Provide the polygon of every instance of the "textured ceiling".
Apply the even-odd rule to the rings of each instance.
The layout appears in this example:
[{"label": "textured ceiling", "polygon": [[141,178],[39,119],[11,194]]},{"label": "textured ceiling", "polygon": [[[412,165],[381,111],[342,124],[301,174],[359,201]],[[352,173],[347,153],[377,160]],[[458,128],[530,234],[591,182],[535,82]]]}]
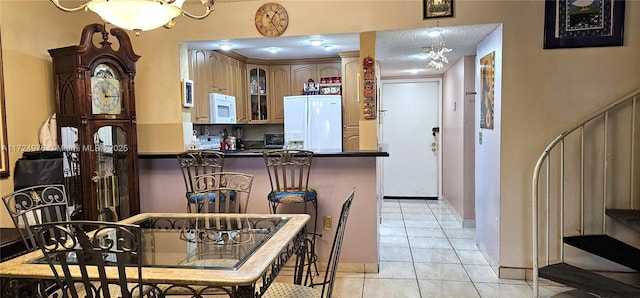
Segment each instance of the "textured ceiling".
[{"label": "textured ceiling", "polygon": [[[419,75],[442,74],[462,57],[475,54],[477,44],[496,28],[499,24],[441,27],[436,28],[443,34],[446,47],[451,48],[452,52],[445,54],[449,61],[443,69],[436,71],[435,69],[426,67],[428,60],[421,60],[418,55],[423,52],[423,48],[431,46],[432,38],[427,34],[435,28],[424,28],[405,30],[377,31],[376,40],[376,59],[380,67],[380,75],[384,77],[393,76],[406,76],[415,73]],[[359,50],[359,33],[348,34],[319,35],[307,36],[288,36],[272,38],[239,39],[229,40],[197,41],[185,41],[190,49],[201,49],[220,50],[220,44],[227,43],[232,46],[232,51],[249,58],[270,60],[275,59],[298,59],[311,58],[338,57],[338,52]],[[312,47],[309,42],[314,39],[321,39],[323,42],[322,46]],[[277,52],[273,54],[269,52],[269,48],[276,48]],[[326,45],[333,46],[329,52],[324,49]]]}]

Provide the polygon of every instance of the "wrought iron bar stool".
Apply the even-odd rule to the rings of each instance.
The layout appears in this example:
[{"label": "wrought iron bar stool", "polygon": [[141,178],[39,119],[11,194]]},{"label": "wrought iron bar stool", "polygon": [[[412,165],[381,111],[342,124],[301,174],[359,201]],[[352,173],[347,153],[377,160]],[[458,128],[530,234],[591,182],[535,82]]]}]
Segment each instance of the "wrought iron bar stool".
[{"label": "wrought iron bar stool", "polygon": [[223,172],[224,162],[224,153],[219,151],[211,150],[191,150],[178,154],[177,158],[184,180],[186,190],[185,195],[187,202],[187,210],[189,213],[193,212],[192,206],[195,206],[195,212],[199,213],[203,211],[205,201],[213,203],[216,198],[212,195],[206,195],[209,197],[205,200],[205,193],[197,193],[195,190],[195,182],[196,176],[220,172]]},{"label": "wrought iron bar stool", "polygon": [[310,254],[309,262],[314,264],[316,275],[319,275],[316,261],[315,246],[316,236],[323,236],[317,233],[318,197],[317,191],[309,186],[309,180],[312,163],[313,152],[306,150],[277,149],[263,152],[263,155],[268,173],[271,189],[267,198],[270,205],[271,212],[276,214],[281,204],[304,204],[304,212],[308,213],[307,206],[310,202],[313,208],[313,231],[309,232],[311,245],[308,250]]}]

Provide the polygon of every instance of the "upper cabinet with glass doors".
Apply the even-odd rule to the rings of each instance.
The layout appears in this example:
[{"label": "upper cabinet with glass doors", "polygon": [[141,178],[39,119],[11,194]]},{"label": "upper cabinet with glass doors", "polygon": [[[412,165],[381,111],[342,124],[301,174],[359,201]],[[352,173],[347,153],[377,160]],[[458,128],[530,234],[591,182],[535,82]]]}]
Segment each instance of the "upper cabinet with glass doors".
[{"label": "upper cabinet with glass doors", "polygon": [[261,65],[247,65],[248,71],[248,81],[249,107],[250,113],[249,123],[269,123],[269,112],[268,85],[268,77],[269,67]]}]

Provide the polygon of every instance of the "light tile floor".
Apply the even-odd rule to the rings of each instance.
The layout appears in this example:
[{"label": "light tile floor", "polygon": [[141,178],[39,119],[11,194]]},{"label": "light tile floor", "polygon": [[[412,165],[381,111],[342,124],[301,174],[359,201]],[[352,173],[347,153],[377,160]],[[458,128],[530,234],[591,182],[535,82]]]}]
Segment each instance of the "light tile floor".
[{"label": "light tile floor", "polygon": [[[475,241],[475,228],[463,228],[452,212],[447,202],[438,200],[384,199],[382,210],[382,223],[380,229],[380,264],[379,273],[360,273],[338,272],[333,297],[355,298],[392,297],[533,297],[532,281],[499,279],[477,247]],[[554,285],[540,286],[540,297],[584,297],[584,293],[578,293],[571,288]]]}]

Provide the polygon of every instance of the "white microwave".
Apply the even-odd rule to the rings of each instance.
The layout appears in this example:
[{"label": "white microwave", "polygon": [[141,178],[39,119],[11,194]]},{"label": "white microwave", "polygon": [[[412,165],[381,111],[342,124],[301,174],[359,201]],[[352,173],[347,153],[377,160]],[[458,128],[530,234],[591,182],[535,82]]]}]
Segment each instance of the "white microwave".
[{"label": "white microwave", "polygon": [[234,96],[216,93],[209,93],[210,111],[210,120],[212,124],[236,124],[236,101]]}]

